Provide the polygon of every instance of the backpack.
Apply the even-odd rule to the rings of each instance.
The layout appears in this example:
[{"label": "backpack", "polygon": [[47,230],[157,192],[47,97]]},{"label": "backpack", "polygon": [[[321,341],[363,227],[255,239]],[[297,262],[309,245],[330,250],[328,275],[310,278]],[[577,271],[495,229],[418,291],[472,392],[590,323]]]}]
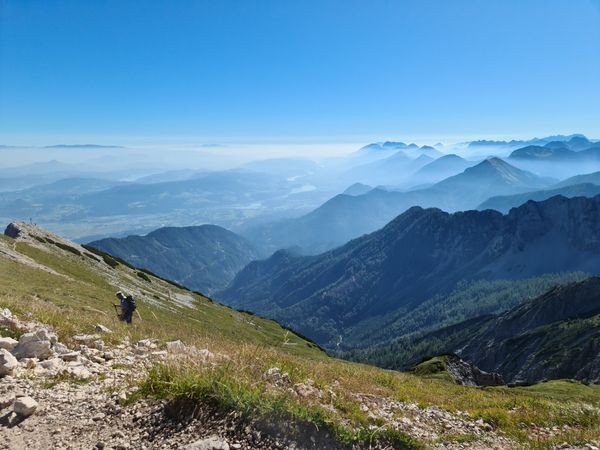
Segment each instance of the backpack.
[{"label": "backpack", "polygon": [[127,309],[132,312],[136,310],[137,306],[134,298],[130,295],[128,297],[127,295],[126,301]]}]

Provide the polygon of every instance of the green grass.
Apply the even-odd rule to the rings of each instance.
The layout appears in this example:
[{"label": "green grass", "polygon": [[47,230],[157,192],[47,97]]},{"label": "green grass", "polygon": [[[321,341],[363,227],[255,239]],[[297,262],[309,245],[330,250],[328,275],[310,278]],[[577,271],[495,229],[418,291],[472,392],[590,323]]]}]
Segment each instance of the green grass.
[{"label": "green grass", "polygon": [[455,382],[451,375],[447,372],[446,367],[446,356],[438,356],[427,360],[419,364],[414,368],[413,373],[420,377],[426,377],[432,379],[436,379],[449,382]]},{"label": "green grass", "polygon": [[308,424],[318,429],[327,429],[339,443],[348,444],[384,439],[396,448],[417,449],[425,448],[422,444],[402,433],[389,429],[370,431],[367,427],[367,421],[357,420],[342,425],[337,415],[317,404],[308,404],[282,391],[269,390],[265,383],[257,383],[256,379],[240,377],[230,366],[175,365],[161,364],[151,369],[138,394],[160,399],[193,401],[208,404],[224,412],[236,411],[246,418],[256,420],[268,420],[279,419],[282,423],[295,424]]},{"label": "green grass", "polygon": [[[156,338],[162,341],[180,339],[190,344],[206,345],[212,341],[244,342],[285,348],[286,352],[323,358],[324,354],[311,343],[289,332],[273,321],[232,310],[197,294],[173,286],[155,278],[150,283],[138,277],[136,271],[122,265],[115,269],[106,268],[106,273],[99,270],[92,260],[83,257],[58,251],[46,251],[19,241],[17,250],[66,277],[59,276],[4,259],[0,259],[0,307],[7,307],[19,314],[32,313],[41,321],[52,325],[64,340],[75,334],[94,332],[95,323],[100,323],[114,330],[115,334],[106,337],[114,342],[127,336],[133,339]],[[118,303],[115,294],[119,290],[144,292],[137,298],[139,316],[135,315],[133,326],[128,326],[118,320],[113,305]],[[194,307],[190,308],[173,301],[177,294],[191,298]]]},{"label": "green grass", "polygon": [[[122,264],[113,268],[48,244],[44,249],[18,242],[17,250],[63,275],[53,274],[0,257],[0,307],[7,307],[21,317],[28,315],[53,327],[62,341],[68,343],[71,335],[94,332],[96,322],[113,329],[114,333],[103,337],[108,343],[116,343],[127,337],[133,341],[144,338],[158,338],[161,342],[177,339],[228,357],[216,367],[187,361],[174,365],[158,365],[151,370],[140,391],[145,395],[173,400],[182,399],[208,403],[226,410],[234,409],[250,416],[279,416],[327,428],[343,442],[384,438],[411,448],[418,448],[419,444],[393,430],[383,428],[374,433],[369,428],[383,424],[360,409],[360,401],[352,394],[378,395],[425,407],[432,405],[452,412],[466,411],[474,418],[482,418],[526,448],[546,448],[556,442],[581,443],[600,437],[600,386],[589,386],[568,381],[555,381],[528,387],[473,388],[457,385],[438,373],[442,360],[433,359],[413,374],[395,372],[330,358],[312,344],[269,320],[227,308],[206,298],[150,276],[151,284],[138,277],[136,271]],[[289,374],[292,383],[305,382],[309,377],[324,394],[324,399],[318,402],[289,395],[286,391],[272,391],[261,377],[269,367],[277,367]],[[141,319],[134,317],[133,327],[118,321],[113,306],[117,290],[135,291]],[[557,436],[540,441],[530,435],[537,427],[556,427],[561,429]],[[468,435],[454,436],[449,434],[442,439],[465,443],[474,437]],[[194,307],[184,306],[175,301],[176,295],[190,297]],[[0,236],[0,245],[12,245],[14,241]]]}]

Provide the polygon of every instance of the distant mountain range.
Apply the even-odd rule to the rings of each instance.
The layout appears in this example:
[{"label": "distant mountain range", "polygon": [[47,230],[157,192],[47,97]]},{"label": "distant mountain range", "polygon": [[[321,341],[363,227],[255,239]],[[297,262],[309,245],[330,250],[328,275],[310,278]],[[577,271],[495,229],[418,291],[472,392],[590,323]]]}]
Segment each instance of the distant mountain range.
[{"label": "distant mountain range", "polygon": [[578,196],[593,197],[600,194],[600,171],[588,174],[578,175],[567,179],[554,185],[547,189],[527,192],[526,193],[503,196],[494,196],[479,205],[477,209],[494,209],[501,212],[508,212],[511,208],[519,206],[529,200],[541,201],[557,195],[561,195],[569,198]]},{"label": "distant mountain range", "polygon": [[45,148],[53,149],[54,148],[58,149],[62,148],[91,149],[109,149],[124,148],[123,146],[111,145],[86,144],[59,144],[55,145],[46,146]]},{"label": "distant mountain range", "polygon": [[123,238],[111,238],[90,242],[90,246],[122,259],[137,267],[146,269],[164,278],[173,280],[186,287],[208,294],[225,287],[238,271],[251,261],[258,258],[259,254],[250,243],[241,237],[223,228],[211,224],[192,227],[167,227],[156,230],[145,236],[130,236]]},{"label": "distant mountain range", "polygon": [[409,157],[404,150],[400,150],[387,157],[371,162],[353,167],[346,172],[339,175],[342,180],[347,180],[350,182],[357,182],[380,185],[383,184],[399,184],[410,178],[414,173],[434,160],[432,156],[424,153],[415,158]]},{"label": "distant mountain range", "polygon": [[582,136],[577,136],[568,140],[562,141],[552,141],[545,143],[524,146],[516,149],[509,155],[509,161],[520,168],[534,172],[540,175],[545,175],[557,178],[564,178],[588,172],[600,170],[600,142],[593,142]]},{"label": "distant mountain range", "polygon": [[416,182],[423,183],[431,183],[440,181],[444,179],[458,174],[462,172],[466,169],[476,164],[466,160],[455,154],[448,154],[440,157],[419,169],[412,177]]},{"label": "distant mountain range", "polygon": [[558,143],[562,145],[551,143],[544,146],[527,146],[516,150],[511,153],[510,158],[513,159],[534,160],[546,162],[550,161],[561,162],[572,162],[595,161],[600,160],[600,143],[594,144],[590,143],[588,147],[578,150],[571,150],[568,144],[564,143]]},{"label": "distant mountain range", "polygon": [[498,158],[490,158],[428,188],[404,192],[388,191],[380,189],[373,189],[359,196],[339,195],[331,199],[313,211],[301,217],[268,224],[244,231],[243,235],[266,251],[273,251],[298,245],[306,253],[316,253],[333,248],[361,235],[376,230],[412,206],[437,207],[449,211],[473,209],[493,195],[522,193],[549,186],[554,182],[519,169]]},{"label": "distant mountain range", "polygon": [[217,295],[226,303],[275,318],[331,348],[341,336],[343,340],[350,339],[371,321],[376,323],[383,340],[392,338],[385,331],[385,324],[397,314],[407,315],[430,299],[451,293],[460,282],[472,280],[518,280],[548,274],[579,271],[597,274],[600,264],[600,198],[574,198],[555,197],[542,202],[530,201],[504,215],[492,210],[463,212],[450,214],[437,209],[411,208],[378,231],[351,241],[343,246],[316,256],[302,256],[281,250],[266,260],[252,262],[237,275],[229,286]]},{"label": "distant mountain range", "polygon": [[538,201],[542,201],[558,195],[569,198],[581,196],[588,197],[594,197],[600,194],[600,184],[584,183],[571,185],[563,187],[529,192],[520,194],[505,196],[494,196],[482,203],[476,208],[480,210],[493,209],[506,214],[511,208],[517,207],[530,200]]},{"label": "distant mountain range", "polygon": [[360,183],[354,183],[345,190],[342,194],[344,195],[355,196],[362,195],[372,190],[374,188],[371,186]]},{"label": "distant mountain range", "polygon": [[555,135],[542,138],[535,138],[528,140],[513,140],[509,141],[497,140],[477,140],[468,142],[467,145],[469,148],[480,147],[510,147],[514,148],[523,147],[531,145],[545,145],[552,142],[571,142],[575,145],[582,143],[589,143],[590,141],[582,134],[573,134],[571,135]]}]

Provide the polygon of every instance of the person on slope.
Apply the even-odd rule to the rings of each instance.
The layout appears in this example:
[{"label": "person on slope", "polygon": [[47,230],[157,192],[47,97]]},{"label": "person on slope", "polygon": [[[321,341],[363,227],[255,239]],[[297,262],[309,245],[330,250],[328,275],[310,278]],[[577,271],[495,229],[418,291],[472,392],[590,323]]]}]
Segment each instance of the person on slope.
[{"label": "person on slope", "polygon": [[121,310],[121,314],[119,315],[119,319],[126,322],[128,324],[132,324],[132,318],[133,314],[137,307],[136,303],[134,299],[131,295],[126,295],[120,291],[116,293],[116,295],[120,302],[120,305],[114,305],[115,307],[120,306]]}]

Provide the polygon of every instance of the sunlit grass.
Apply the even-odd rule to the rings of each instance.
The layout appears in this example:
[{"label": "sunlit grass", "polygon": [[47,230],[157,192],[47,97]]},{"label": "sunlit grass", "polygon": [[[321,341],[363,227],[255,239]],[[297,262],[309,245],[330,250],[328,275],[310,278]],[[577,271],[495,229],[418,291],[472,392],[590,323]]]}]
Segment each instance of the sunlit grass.
[{"label": "sunlit grass", "polygon": [[[467,411],[473,419],[481,418],[527,448],[547,448],[554,443],[566,442],[573,443],[585,442],[600,436],[600,387],[565,381],[556,381],[520,388],[476,388],[457,385],[444,377],[400,373],[330,358],[312,344],[287,331],[274,322],[233,310],[154,278],[149,283],[137,276],[135,271],[121,265],[114,269],[102,266],[102,271],[89,259],[55,249],[48,251],[20,243],[18,250],[65,276],[59,276],[0,258],[0,307],[7,307],[23,318],[29,317],[52,326],[66,344],[74,334],[93,333],[96,322],[105,325],[115,333],[102,336],[106,342],[115,344],[127,337],[133,342],[143,338],[155,338],[162,342],[177,339],[220,355],[227,355],[215,366],[182,359],[178,364],[162,364],[152,369],[143,383],[141,392],[154,397],[208,402],[223,409],[234,409],[248,415],[278,415],[327,427],[343,442],[373,438],[371,427],[382,427],[381,421],[369,417],[354,394],[377,395],[422,406],[436,406],[451,412]],[[309,377],[324,396],[319,400],[298,397],[285,390],[273,390],[262,377],[269,367],[277,367],[288,373],[292,384],[305,382]],[[128,326],[117,319],[114,307],[116,290],[134,289],[142,295],[138,302],[141,317],[134,317],[134,326]],[[419,447],[417,443],[394,430],[378,428],[377,434],[407,446]],[[176,293],[193,297],[194,307],[190,308],[172,301]],[[553,437],[536,437],[533,432],[540,427],[558,427]],[[447,436],[442,439],[469,443],[472,435]]]}]

